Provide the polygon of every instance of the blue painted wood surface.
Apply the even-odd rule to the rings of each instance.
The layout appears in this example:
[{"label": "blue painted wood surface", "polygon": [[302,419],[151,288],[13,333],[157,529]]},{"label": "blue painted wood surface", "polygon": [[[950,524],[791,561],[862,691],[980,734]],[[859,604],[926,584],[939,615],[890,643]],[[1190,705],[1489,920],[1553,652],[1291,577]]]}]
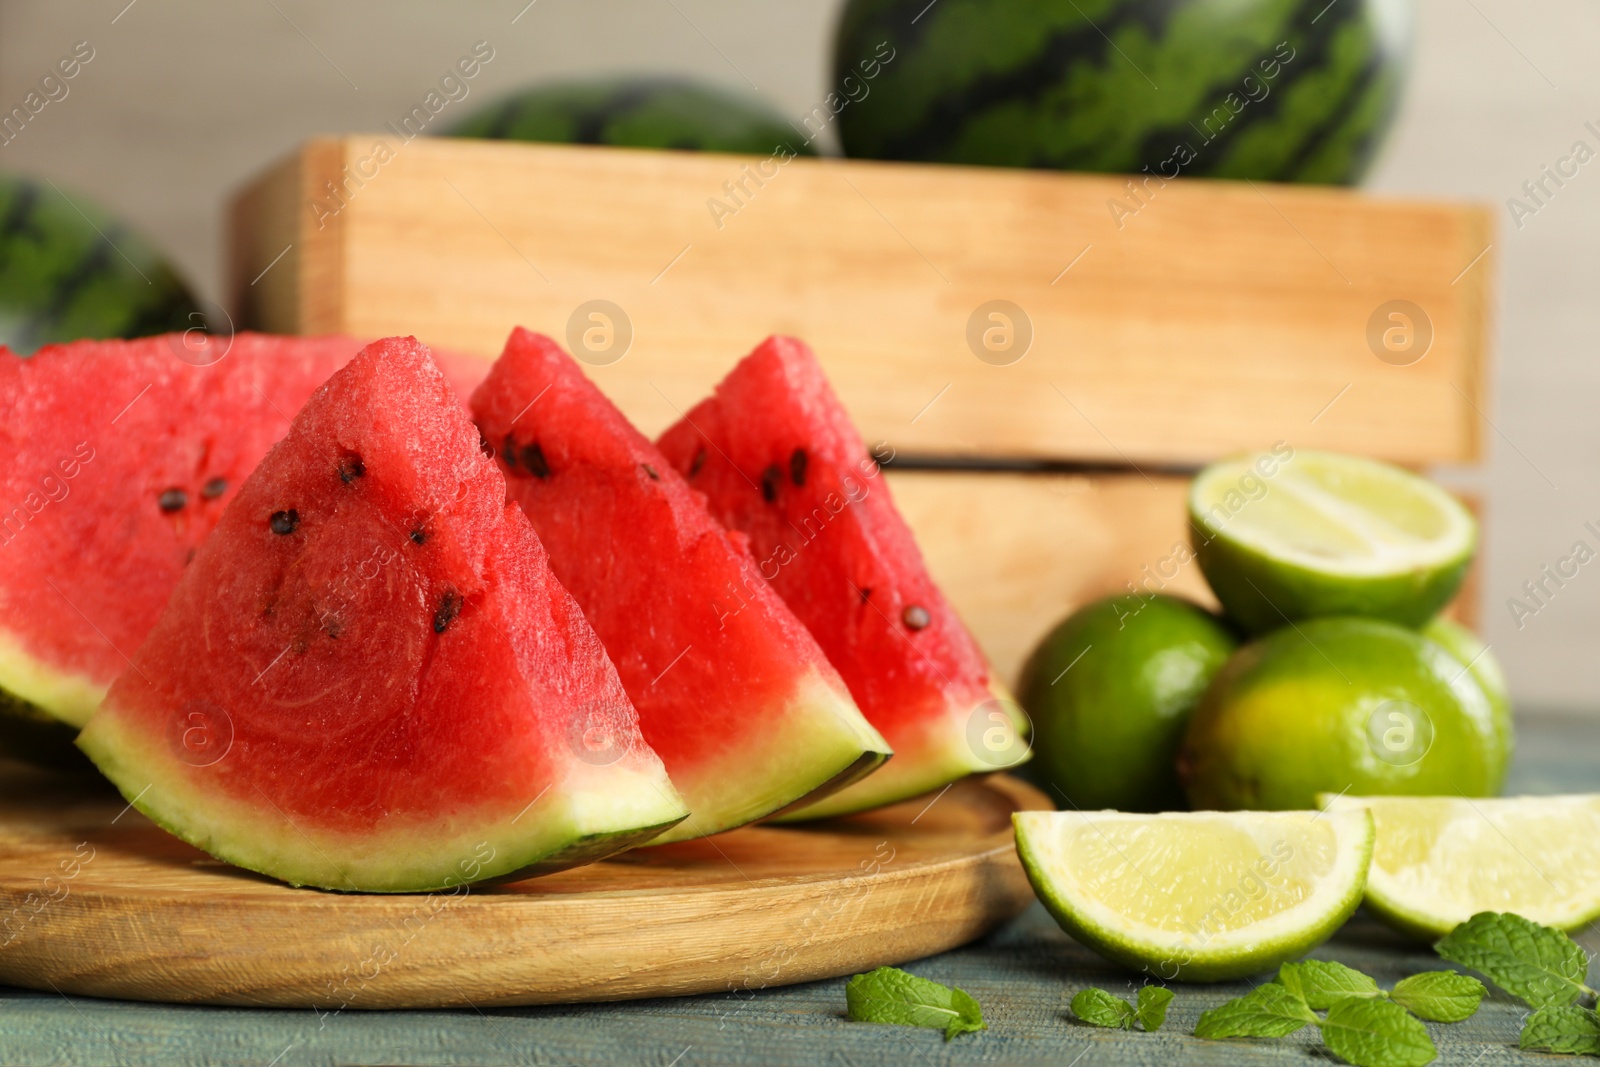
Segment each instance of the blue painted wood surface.
[{"label": "blue painted wood surface", "polygon": [[[344,1065],[644,1064],[653,1067],[742,1067],[771,1064],[842,1067],[1033,1064],[1057,1067],[1289,1064],[1330,1065],[1309,1031],[1277,1042],[1204,1042],[1190,1036],[1200,1012],[1245,990],[1245,984],[1177,988],[1165,1029],[1154,1035],[1096,1030],[1074,1023],[1066,1009],[1072,993],[1088,984],[1127,992],[1132,978],[1070,940],[1036,906],[1006,928],[973,945],[908,965],[907,970],[969,990],[982,1005],[990,1030],[945,1043],[937,1032],[851,1023],[844,1016],[843,979],[759,992],[577,1007],[398,1012],[355,1012],[322,1017],[311,1011],[202,1008],[110,1001],[0,988],[0,1065],[75,1064],[126,1067],[234,1064],[273,1067]],[[1600,791],[1600,718],[1551,717],[1523,719],[1510,791],[1532,793]],[[1582,1063],[1519,1053],[1515,1047],[1525,1008],[1496,992],[1466,1024],[1428,1026],[1440,1050],[1439,1064]],[[1402,976],[1439,965],[1431,955],[1359,915],[1315,955],[1356,965],[1388,985]],[[1592,950],[1600,947],[1600,932],[1592,930],[1579,938]]]}]

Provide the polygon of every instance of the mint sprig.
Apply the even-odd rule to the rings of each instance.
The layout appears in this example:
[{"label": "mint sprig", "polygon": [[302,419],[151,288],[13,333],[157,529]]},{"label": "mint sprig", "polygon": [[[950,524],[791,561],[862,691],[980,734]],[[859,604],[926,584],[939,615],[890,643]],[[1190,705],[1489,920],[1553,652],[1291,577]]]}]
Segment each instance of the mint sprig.
[{"label": "mint sprig", "polygon": [[1147,1032],[1156,1032],[1164,1022],[1167,1008],[1174,995],[1164,987],[1147,985],[1139,989],[1134,1005],[1102,989],[1091,987],[1079,991],[1070,1002],[1071,1011],[1082,1021],[1096,1027],[1132,1030],[1136,1021]]},{"label": "mint sprig", "polygon": [[1160,1029],[1165,1020],[1167,1009],[1174,996],[1171,990],[1160,986],[1147,985],[1140,988],[1137,995],[1136,1013],[1141,1025],[1146,1032],[1154,1032]]},{"label": "mint sprig", "polygon": [[[1279,982],[1265,982],[1249,992],[1201,1015],[1194,1037],[1213,1038],[1246,1037],[1286,1037],[1309,1024],[1317,1027],[1328,1050],[1357,1067],[1421,1067],[1439,1054],[1424,1025],[1384,993],[1368,976],[1341,965],[1323,966],[1323,960],[1305,960],[1318,966],[1287,965],[1278,972]],[[1318,1016],[1305,996],[1308,983],[1319,1003],[1328,1005],[1326,1016]],[[1356,992],[1330,993],[1332,987],[1352,987]]]},{"label": "mint sprig", "polygon": [[942,985],[895,968],[886,966],[851,978],[846,985],[847,1011],[851,1020],[883,1024],[916,1026],[943,1030],[946,1042],[960,1034],[987,1029],[978,1002],[964,991]]},{"label": "mint sprig", "polygon": [[1276,982],[1263,983],[1249,993],[1203,1013],[1194,1032],[1197,1037],[1212,1039],[1247,1037],[1263,1037],[1276,1038],[1289,1035],[1309,1024],[1321,1022],[1301,995]]},{"label": "mint sprig", "polygon": [[1585,997],[1595,997],[1597,992],[1586,985],[1587,957],[1582,948],[1563,932],[1510,913],[1479,912],[1434,945],[1438,955],[1451,962],[1481,972],[1508,993],[1535,1008],[1572,1005]]},{"label": "mint sprig", "polygon": [[1280,967],[1277,982],[1296,993],[1314,1010],[1328,1010],[1339,1000],[1349,996],[1376,997],[1382,995],[1377,982],[1369,976],[1337,962],[1312,959],[1286,963]]},{"label": "mint sprig", "polygon": [[1388,994],[1393,1001],[1422,1019],[1439,1022],[1451,1023],[1463,1021],[1475,1014],[1487,990],[1477,979],[1452,971],[1434,971],[1413,975],[1400,981]]},{"label": "mint sprig", "polygon": [[1576,1006],[1552,1006],[1537,1009],[1527,1019],[1520,1037],[1519,1048],[1563,1054],[1581,1054],[1600,1056],[1600,1017],[1594,1010]]},{"label": "mint sprig", "polygon": [[1421,1067],[1435,1059],[1437,1051],[1425,1027],[1403,1007],[1391,1001],[1375,997],[1348,997],[1333,1003],[1320,1025],[1322,1038],[1329,1050],[1357,1067]]}]

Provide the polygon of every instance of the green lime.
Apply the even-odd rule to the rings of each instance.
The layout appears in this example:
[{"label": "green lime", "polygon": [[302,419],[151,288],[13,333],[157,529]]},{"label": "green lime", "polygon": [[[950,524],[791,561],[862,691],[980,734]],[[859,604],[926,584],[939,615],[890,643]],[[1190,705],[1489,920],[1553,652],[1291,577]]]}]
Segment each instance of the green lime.
[{"label": "green lime", "polygon": [[1021,772],[1053,791],[1056,801],[1081,809],[1113,808],[1128,811],[1159,811],[1184,808],[1183,794],[1174,770],[1174,760],[1191,712],[1211,679],[1237,645],[1235,638],[1213,615],[1185,600],[1159,594],[1110,597],[1083,607],[1058,624],[1036,648],[1023,668],[1017,696],[1032,721],[1034,758]]},{"label": "green lime", "polygon": [[1381,920],[1419,939],[1434,941],[1479,912],[1511,912],[1539,923],[1567,930],[1582,928],[1600,916],[1600,795],[1541,796],[1472,800],[1459,797],[1356,797],[1319,797],[1331,812],[1368,809],[1374,817],[1376,837],[1366,890],[1366,904]]},{"label": "green lime", "polygon": [[1013,815],[1019,857],[1040,901],[1069,935],[1112,960],[1163,981],[1224,981],[1270,970],[1326,941],[1361,903],[1374,841],[1373,823],[1364,809],[1334,812],[1206,812],[1141,815],[1112,812],[1023,812]]},{"label": "green lime", "polygon": [[1457,500],[1429,481],[1394,466],[1354,456],[1291,449],[1281,445],[1274,450],[1221,461],[1204,469],[1195,479],[1188,497],[1190,535],[1201,569],[1227,613],[1251,632],[1264,632],[1290,621],[1329,615],[1369,616],[1421,627],[1455,594],[1476,547],[1476,521]]},{"label": "green lime", "polygon": [[1499,739],[1503,758],[1493,791],[1498,792],[1514,752],[1514,726],[1508,688],[1502,668],[1485,643],[1473,632],[1451,620],[1441,617],[1435,619],[1422,629],[1423,636],[1441,645],[1465,666],[1476,680],[1489,701],[1495,731]]},{"label": "green lime", "polygon": [[1497,787],[1504,756],[1489,700],[1468,670],[1444,648],[1409,629],[1374,619],[1328,618],[1283,628],[1242,647],[1214,678],[1191,719],[1177,765],[1189,799],[1196,809],[1301,809],[1314,807],[1317,794],[1487,796]]}]

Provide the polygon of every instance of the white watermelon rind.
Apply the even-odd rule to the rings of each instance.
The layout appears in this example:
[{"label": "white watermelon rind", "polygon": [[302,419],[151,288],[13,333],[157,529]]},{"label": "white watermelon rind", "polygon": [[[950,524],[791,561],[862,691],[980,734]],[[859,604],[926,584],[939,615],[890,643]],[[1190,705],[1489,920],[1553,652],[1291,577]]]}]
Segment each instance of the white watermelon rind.
[{"label": "white watermelon rind", "polygon": [[122,720],[109,709],[101,712],[79,736],[78,745],[133,806],[169,833],[226,862],[295,885],[345,892],[402,893],[454,890],[466,884],[542,874],[587,863],[646,842],[687,817],[686,810],[660,771],[620,763],[598,767],[574,760],[564,777],[516,811],[462,810],[373,831],[335,833],[291,817],[262,792],[259,803],[244,803],[215,788],[215,781],[174,756],[160,740],[124,728]]},{"label": "white watermelon rind", "polygon": [[104,698],[108,687],[82,675],[58,670],[28,652],[11,632],[0,627],[0,688],[16,700],[29,705],[71,726],[80,728],[85,725]]},{"label": "white watermelon rind", "polygon": [[779,707],[752,707],[748,713],[750,721],[763,723],[758,746],[750,744],[751,737],[741,738],[741,747],[718,754],[725,771],[712,761],[694,768],[692,774],[676,772],[693,812],[687,820],[661,834],[652,844],[689,840],[754,822],[838,792],[867,775],[879,773],[892,751],[882,736],[866,721],[838,680],[813,669],[801,678],[792,696]]},{"label": "white watermelon rind", "polygon": [[921,721],[919,736],[895,738],[895,757],[871,775],[817,802],[788,811],[772,820],[778,823],[796,823],[854,814],[927,794],[968,776],[1012,769],[1030,759],[1031,752],[1025,743],[1015,743],[1003,757],[979,751],[981,738],[974,738],[973,718],[978,710],[996,702],[1009,717],[1016,736],[1025,740],[1029,732],[1026,718],[1006,687],[992,682],[988,700],[974,702],[952,698],[947,702],[946,714]]}]

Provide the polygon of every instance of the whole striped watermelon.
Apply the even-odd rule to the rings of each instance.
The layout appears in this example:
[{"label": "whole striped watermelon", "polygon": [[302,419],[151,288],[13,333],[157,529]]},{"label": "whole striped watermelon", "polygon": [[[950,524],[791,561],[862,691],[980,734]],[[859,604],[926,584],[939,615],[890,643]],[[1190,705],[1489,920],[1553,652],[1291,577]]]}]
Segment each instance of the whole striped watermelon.
[{"label": "whole striped watermelon", "polygon": [[846,154],[860,157],[1095,171],[1352,184],[1363,176],[1393,118],[1409,52],[1411,0],[937,0],[850,0],[843,13],[835,48],[835,80],[842,85],[881,64],[869,96],[839,113],[840,138]]},{"label": "whole striped watermelon", "polygon": [[150,245],[86,199],[50,184],[0,175],[0,344],[19,354],[28,354],[44,344],[82,339],[132,338],[205,324],[187,317],[200,312],[190,293],[172,269]]},{"label": "whole striped watermelon", "polygon": [[644,77],[589,80],[551,84],[530,89],[476,112],[450,131],[450,136],[523,141],[574,143],[771,155],[783,150],[796,155],[815,155],[807,137],[780,114],[744,94],[679,78]]}]

